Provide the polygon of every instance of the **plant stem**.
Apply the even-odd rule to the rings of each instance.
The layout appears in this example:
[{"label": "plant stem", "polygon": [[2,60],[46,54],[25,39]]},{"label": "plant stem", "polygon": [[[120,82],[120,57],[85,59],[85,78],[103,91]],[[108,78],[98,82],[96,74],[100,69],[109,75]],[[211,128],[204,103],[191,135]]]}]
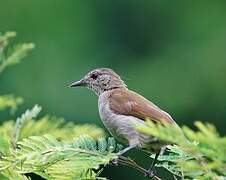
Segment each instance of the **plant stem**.
[{"label": "plant stem", "polygon": [[[121,156],[119,156],[118,161],[118,163],[122,165],[126,165],[137,170],[138,171],[144,174],[147,174],[148,171],[139,165],[133,160],[127,157]],[[160,180],[162,179],[155,175],[152,177],[150,177],[154,180]]]}]

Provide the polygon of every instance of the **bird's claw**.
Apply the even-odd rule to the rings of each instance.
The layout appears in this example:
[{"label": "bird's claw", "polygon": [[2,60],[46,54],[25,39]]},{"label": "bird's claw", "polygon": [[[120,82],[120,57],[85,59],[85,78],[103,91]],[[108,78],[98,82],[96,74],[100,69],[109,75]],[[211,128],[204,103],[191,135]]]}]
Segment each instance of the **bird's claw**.
[{"label": "bird's claw", "polygon": [[110,161],[110,165],[114,166],[118,166],[119,165],[118,158],[115,158],[117,159],[112,159],[114,160]]},{"label": "bird's claw", "polygon": [[145,172],[145,177],[153,178],[155,176],[155,172],[152,170],[147,170],[149,171]]}]

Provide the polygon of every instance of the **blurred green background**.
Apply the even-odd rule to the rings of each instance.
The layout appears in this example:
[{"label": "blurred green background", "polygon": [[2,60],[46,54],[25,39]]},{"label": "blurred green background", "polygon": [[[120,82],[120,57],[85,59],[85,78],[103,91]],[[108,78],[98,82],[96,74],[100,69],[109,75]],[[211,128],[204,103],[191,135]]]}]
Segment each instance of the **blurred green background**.
[{"label": "blurred green background", "polygon": [[[170,1],[144,0],[105,1],[95,0],[81,1],[69,0],[65,1],[55,0],[40,0],[36,1],[26,0],[0,0],[0,32],[11,30],[18,32],[17,42],[29,41],[36,43],[36,48],[23,63],[18,66],[9,69],[0,76],[0,94],[11,93],[24,97],[25,103],[18,113],[37,103],[43,106],[45,112],[80,123],[94,123],[103,127],[98,114],[96,95],[87,89],[71,89],[67,87],[71,82],[80,78],[91,69],[99,67],[108,67],[113,69],[121,75],[127,83],[130,89],[137,91],[170,113],[180,125],[185,124],[190,126],[196,120],[213,122],[222,134],[226,134],[225,126],[226,114],[226,1],[184,1],[174,0]],[[126,167],[109,167],[102,173],[111,179],[145,179],[142,175]],[[134,151],[129,154],[146,166],[150,163],[148,158],[142,153]]]}]

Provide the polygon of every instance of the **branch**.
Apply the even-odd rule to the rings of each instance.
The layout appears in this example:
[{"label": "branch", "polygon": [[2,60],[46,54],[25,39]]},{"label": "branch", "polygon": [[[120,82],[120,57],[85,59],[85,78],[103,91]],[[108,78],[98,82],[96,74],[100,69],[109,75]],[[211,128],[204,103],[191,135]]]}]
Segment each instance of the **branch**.
[{"label": "branch", "polygon": [[[119,156],[118,161],[119,164],[128,166],[134,169],[135,169],[140,172],[146,175],[148,172],[149,171],[145,169],[139,165],[133,160],[127,157],[121,156]],[[149,177],[152,178],[154,180],[161,180],[161,178],[155,175],[153,177]]]}]

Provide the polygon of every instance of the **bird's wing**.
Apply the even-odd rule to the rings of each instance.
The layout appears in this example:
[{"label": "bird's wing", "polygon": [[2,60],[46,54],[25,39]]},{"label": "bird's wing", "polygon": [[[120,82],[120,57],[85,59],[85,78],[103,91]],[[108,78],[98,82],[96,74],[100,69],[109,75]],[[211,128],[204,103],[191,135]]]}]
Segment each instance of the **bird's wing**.
[{"label": "bird's wing", "polygon": [[140,95],[132,91],[124,89],[115,89],[111,94],[109,98],[110,108],[114,113],[123,115],[132,116],[136,117],[142,120],[144,120],[148,118],[156,122],[164,122],[175,123],[171,116],[169,114],[162,110],[154,104]]}]

